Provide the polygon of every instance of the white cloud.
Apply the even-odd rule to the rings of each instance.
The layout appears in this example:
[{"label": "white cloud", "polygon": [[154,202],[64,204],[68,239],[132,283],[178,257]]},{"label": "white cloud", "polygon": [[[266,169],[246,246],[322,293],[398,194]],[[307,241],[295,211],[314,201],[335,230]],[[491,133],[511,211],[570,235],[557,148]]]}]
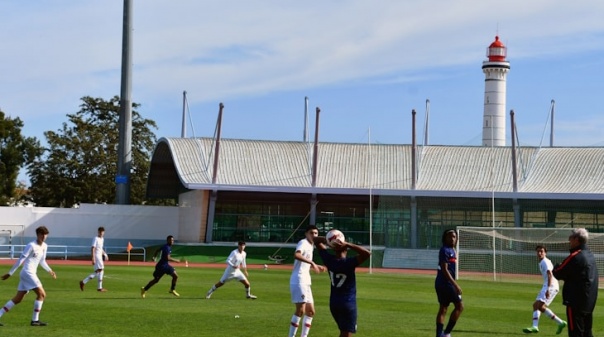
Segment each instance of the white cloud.
[{"label": "white cloud", "polygon": [[[498,30],[507,46],[513,49],[512,60],[553,55],[575,54],[604,49],[604,2],[572,2],[557,0],[516,0],[501,2],[467,0],[451,1],[429,0],[424,1],[366,0],[305,2],[295,1],[252,1],[147,0],[134,2],[133,31],[134,50],[133,97],[145,107],[156,107],[187,90],[192,104],[283,92],[362,82],[399,84],[430,81],[435,83],[448,76],[444,69],[473,64],[479,72],[486,48]],[[66,113],[75,111],[83,95],[110,97],[120,92],[122,1],[90,0],[86,1],[64,0],[59,1],[17,2],[0,2],[0,13],[6,13],[2,19],[0,35],[4,51],[0,64],[0,107],[25,119],[53,115],[62,122]],[[150,118],[162,123],[160,111],[150,111]],[[482,97],[478,95],[472,98],[480,106]]]}]

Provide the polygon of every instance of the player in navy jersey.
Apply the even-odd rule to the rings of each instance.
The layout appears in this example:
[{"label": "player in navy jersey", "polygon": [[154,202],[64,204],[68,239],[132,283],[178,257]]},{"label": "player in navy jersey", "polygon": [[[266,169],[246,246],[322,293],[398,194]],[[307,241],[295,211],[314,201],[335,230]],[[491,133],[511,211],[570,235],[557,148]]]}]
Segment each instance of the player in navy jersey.
[{"label": "player in navy jersey", "polygon": [[155,269],[153,275],[154,278],[145,286],[141,288],[141,297],[144,298],[146,297],[146,292],[154,285],[159,282],[162,276],[166,274],[172,276],[172,280],[171,287],[169,293],[177,297],[180,296],[175,289],[178,277],[178,276],[174,268],[169,263],[170,261],[179,263],[181,261],[171,257],[171,247],[174,242],[174,238],[171,234],[167,238],[167,243],[158,250],[155,255],[159,252],[161,253],[159,260],[156,264]]},{"label": "player in navy jersey", "polygon": [[[450,337],[453,329],[463,310],[462,294],[462,290],[456,281],[456,261],[457,257],[455,248],[457,243],[457,232],[454,230],[446,230],[442,236],[442,247],[440,248],[437,275],[435,282],[435,288],[439,304],[439,308],[436,319],[436,337]],[[448,308],[452,302],[456,308],[450,313],[449,321],[443,332],[445,318]]]},{"label": "player in navy jersey", "polygon": [[[317,237],[314,244],[319,248],[319,253],[328,271],[331,282],[330,309],[332,315],[340,331],[339,337],[350,337],[357,329],[356,277],[355,272],[356,267],[360,265],[370,257],[371,252],[363,247],[347,242],[337,240],[334,244],[334,255],[327,251],[326,241],[324,237]],[[347,257],[348,248],[358,253],[353,257]]]}]

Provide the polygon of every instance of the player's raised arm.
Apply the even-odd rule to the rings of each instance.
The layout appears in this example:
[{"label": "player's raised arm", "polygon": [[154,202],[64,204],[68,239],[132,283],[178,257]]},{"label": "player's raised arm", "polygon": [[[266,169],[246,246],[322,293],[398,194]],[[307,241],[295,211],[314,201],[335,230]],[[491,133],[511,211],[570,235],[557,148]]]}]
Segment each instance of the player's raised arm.
[{"label": "player's raised arm", "polygon": [[344,242],[343,245],[344,245],[348,248],[354,251],[358,254],[357,256],[357,260],[359,264],[359,265],[366,261],[369,257],[370,257],[371,253],[369,250],[364,247],[348,242]]},{"label": "player's raised arm", "polygon": [[314,237],[314,243],[317,248],[322,249],[322,250],[327,249],[327,241],[325,237],[321,236],[316,236],[318,237]]}]

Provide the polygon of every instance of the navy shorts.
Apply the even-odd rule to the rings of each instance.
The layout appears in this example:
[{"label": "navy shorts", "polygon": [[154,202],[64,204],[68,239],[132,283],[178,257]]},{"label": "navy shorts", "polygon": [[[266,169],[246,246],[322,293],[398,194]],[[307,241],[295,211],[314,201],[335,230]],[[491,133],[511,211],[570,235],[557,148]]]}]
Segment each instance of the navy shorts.
[{"label": "navy shorts", "polygon": [[155,270],[153,274],[154,278],[160,278],[164,275],[173,275],[175,271],[175,270],[171,265],[167,264],[163,265],[160,265],[155,267]]},{"label": "navy shorts", "polygon": [[340,331],[356,333],[357,327],[357,307],[355,302],[348,302],[344,303],[330,304],[330,310],[333,317]]},{"label": "navy shorts", "polygon": [[435,285],[436,295],[437,293],[438,302],[442,305],[448,306],[451,303],[457,303],[462,301],[461,296],[457,292],[455,288],[451,284],[447,283],[448,284],[441,285],[439,284]]}]

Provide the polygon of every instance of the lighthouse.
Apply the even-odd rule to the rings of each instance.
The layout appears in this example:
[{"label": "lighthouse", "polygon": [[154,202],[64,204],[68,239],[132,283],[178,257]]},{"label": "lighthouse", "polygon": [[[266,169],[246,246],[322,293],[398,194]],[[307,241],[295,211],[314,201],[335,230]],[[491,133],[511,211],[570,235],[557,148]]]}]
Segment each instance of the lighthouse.
[{"label": "lighthouse", "polygon": [[485,85],[482,142],[483,146],[505,146],[506,124],[505,112],[506,110],[506,77],[511,65],[506,59],[507,50],[503,43],[499,40],[499,36],[495,36],[495,40],[487,49],[487,55],[488,60],[483,61],[482,69],[485,76]]}]

